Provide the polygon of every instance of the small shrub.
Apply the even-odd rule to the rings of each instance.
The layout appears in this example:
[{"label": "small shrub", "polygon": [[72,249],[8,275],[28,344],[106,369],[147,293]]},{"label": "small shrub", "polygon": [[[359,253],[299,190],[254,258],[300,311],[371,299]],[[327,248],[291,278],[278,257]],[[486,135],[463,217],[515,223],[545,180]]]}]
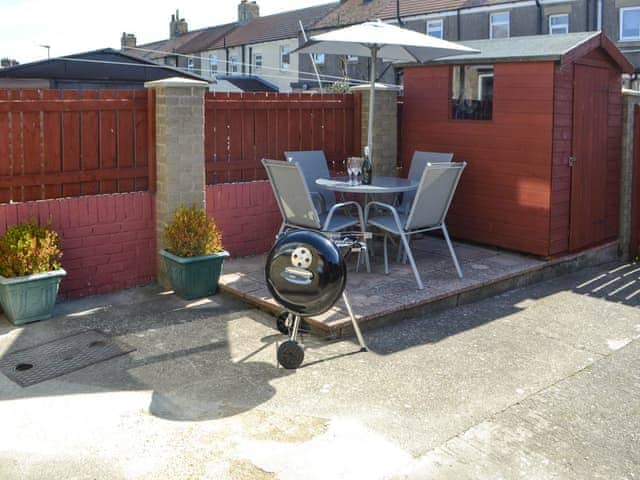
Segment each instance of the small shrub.
[{"label": "small shrub", "polygon": [[62,253],[59,248],[59,237],[56,231],[51,229],[50,224],[40,225],[36,218],[29,221],[24,221],[17,225],[9,227],[0,238],[0,275],[7,277],[16,277],[51,271],[61,268]]},{"label": "small shrub", "polygon": [[193,205],[189,207],[180,206],[174,213],[172,221],[164,227],[164,238],[169,252],[175,255],[183,257],[190,257],[210,254],[219,252],[223,249],[221,239],[221,235],[214,221],[206,215],[204,210]]}]

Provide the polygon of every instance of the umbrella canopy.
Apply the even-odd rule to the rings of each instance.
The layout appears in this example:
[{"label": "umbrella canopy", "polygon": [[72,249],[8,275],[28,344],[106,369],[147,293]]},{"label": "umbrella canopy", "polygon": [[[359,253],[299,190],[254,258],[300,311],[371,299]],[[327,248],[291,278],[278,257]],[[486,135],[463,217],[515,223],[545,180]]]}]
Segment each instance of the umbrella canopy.
[{"label": "umbrella canopy", "polygon": [[372,143],[373,129],[373,112],[375,92],[376,62],[377,58],[390,61],[407,63],[412,62],[426,62],[437,58],[459,54],[479,52],[471,48],[382,22],[378,20],[355,25],[314,36],[300,48],[296,49],[293,53],[320,53],[342,55],[352,55],[372,58],[370,79],[371,83],[368,130],[368,143],[370,159],[373,159],[373,147]]},{"label": "umbrella canopy", "polygon": [[440,39],[390,24],[384,23],[379,20],[355,25],[321,34],[312,37],[306,44],[294,51],[300,53],[318,53],[372,57],[372,49],[376,49],[377,58],[399,62],[424,62],[438,58],[458,54],[479,52],[468,47]]}]

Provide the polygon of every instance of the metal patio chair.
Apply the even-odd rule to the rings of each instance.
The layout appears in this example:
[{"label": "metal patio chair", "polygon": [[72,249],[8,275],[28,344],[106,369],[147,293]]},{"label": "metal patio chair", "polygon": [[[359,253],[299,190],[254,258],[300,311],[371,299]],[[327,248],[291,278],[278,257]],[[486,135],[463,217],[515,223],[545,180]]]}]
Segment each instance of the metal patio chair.
[{"label": "metal patio chair", "polygon": [[[367,225],[375,226],[385,232],[383,241],[384,251],[385,275],[389,273],[388,264],[387,242],[389,234],[400,236],[402,245],[410,263],[419,289],[423,290],[424,286],[416,265],[409,243],[410,236],[419,233],[441,229],[450,252],[459,277],[464,278],[445,224],[445,219],[460,178],[463,171],[466,166],[466,162],[460,163],[428,163],[421,176],[414,200],[408,213],[400,212],[391,205],[376,201],[368,203],[365,210],[365,217]],[[373,217],[369,216],[371,207],[375,207]],[[381,215],[381,211],[387,211],[388,215]]]},{"label": "metal patio chair", "polygon": [[[422,174],[428,163],[434,164],[437,163],[450,163],[453,161],[454,153],[446,153],[419,151],[414,151],[414,152],[408,174],[408,179],[416,182],[420,181]],[[408,212],[416,192],[408,192],[403,195],[402,200],[398,208],[398,212],[403,211]]]},{"label": "metal patio chair", "polygon": [[[351,201],[333,204],[327,213],[320,213],[312,200],[307,182],[299,165],[295,162],[286,162],[274,160],[263,159],[262,162],[266,170],[283,220],[278,235],[288,228],[293,229],[307,229],[325,232],[335,232],[358,226],[364,237],[366,231],[362,208],[357,202]],[[368,273],[370,270],[370,264],[368,254],[365,249],[364,259]],[[348,210],[351,206],[357,210],[357,217],[348,215]],[[357,264],[360,265],[360,257]]]},{"label": "metal patio chair", "polygon": [[315,182],[318,178],[330,178],[330,174],[326,157],[322,150],[315,150],[311,151],[285,151],[284,154],[288,162],[296,162],[299,166],[306,180],[310,194],[320,213],[326,213],[336,202],[335,194],[317,185]]}]

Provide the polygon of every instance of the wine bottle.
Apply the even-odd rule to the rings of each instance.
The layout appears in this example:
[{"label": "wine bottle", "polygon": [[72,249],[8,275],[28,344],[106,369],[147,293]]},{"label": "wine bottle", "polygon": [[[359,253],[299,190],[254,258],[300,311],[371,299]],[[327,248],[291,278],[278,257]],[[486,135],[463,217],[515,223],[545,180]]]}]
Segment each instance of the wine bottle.
[{"label": "wine bottle", "polygon": [[362,169],[362,183],[369,186],[372,182],[372,165],[371,161],[369,157],[368,147],[365,151],[365,155],[363,164]]}]

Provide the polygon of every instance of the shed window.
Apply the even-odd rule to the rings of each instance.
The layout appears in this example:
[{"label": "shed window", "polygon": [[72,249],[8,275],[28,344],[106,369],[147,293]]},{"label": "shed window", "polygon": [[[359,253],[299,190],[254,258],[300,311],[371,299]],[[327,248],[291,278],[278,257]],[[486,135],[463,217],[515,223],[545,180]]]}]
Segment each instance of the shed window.
[{"label": "shed window", "polygon": [[557,15],[549,15],[549,34],[564,34],[569,33],[569,18],[568,14],[561,14]]},{"label": "shed window", "polygon": [[640,7],[620,8],[620,40],[640,40]]},{"label": "shed window", "polygon": [[464,66],[454,66],[452,70],[452,88],[451,111],[451,118],[455,120],[491,120],[492,116],[494,73],[494,69],[493,65],[468,65]]},{"label": "shed window", "polygon": [[427,26],[426,31],[427,35],[435,37],[443,40],[443,19],[433,20],[427,21]]},{"label": "shed window", "polygon": [[500,12],[502,13],[490,14],[490,38],[505,38],[510,36],[510,12]]}]

